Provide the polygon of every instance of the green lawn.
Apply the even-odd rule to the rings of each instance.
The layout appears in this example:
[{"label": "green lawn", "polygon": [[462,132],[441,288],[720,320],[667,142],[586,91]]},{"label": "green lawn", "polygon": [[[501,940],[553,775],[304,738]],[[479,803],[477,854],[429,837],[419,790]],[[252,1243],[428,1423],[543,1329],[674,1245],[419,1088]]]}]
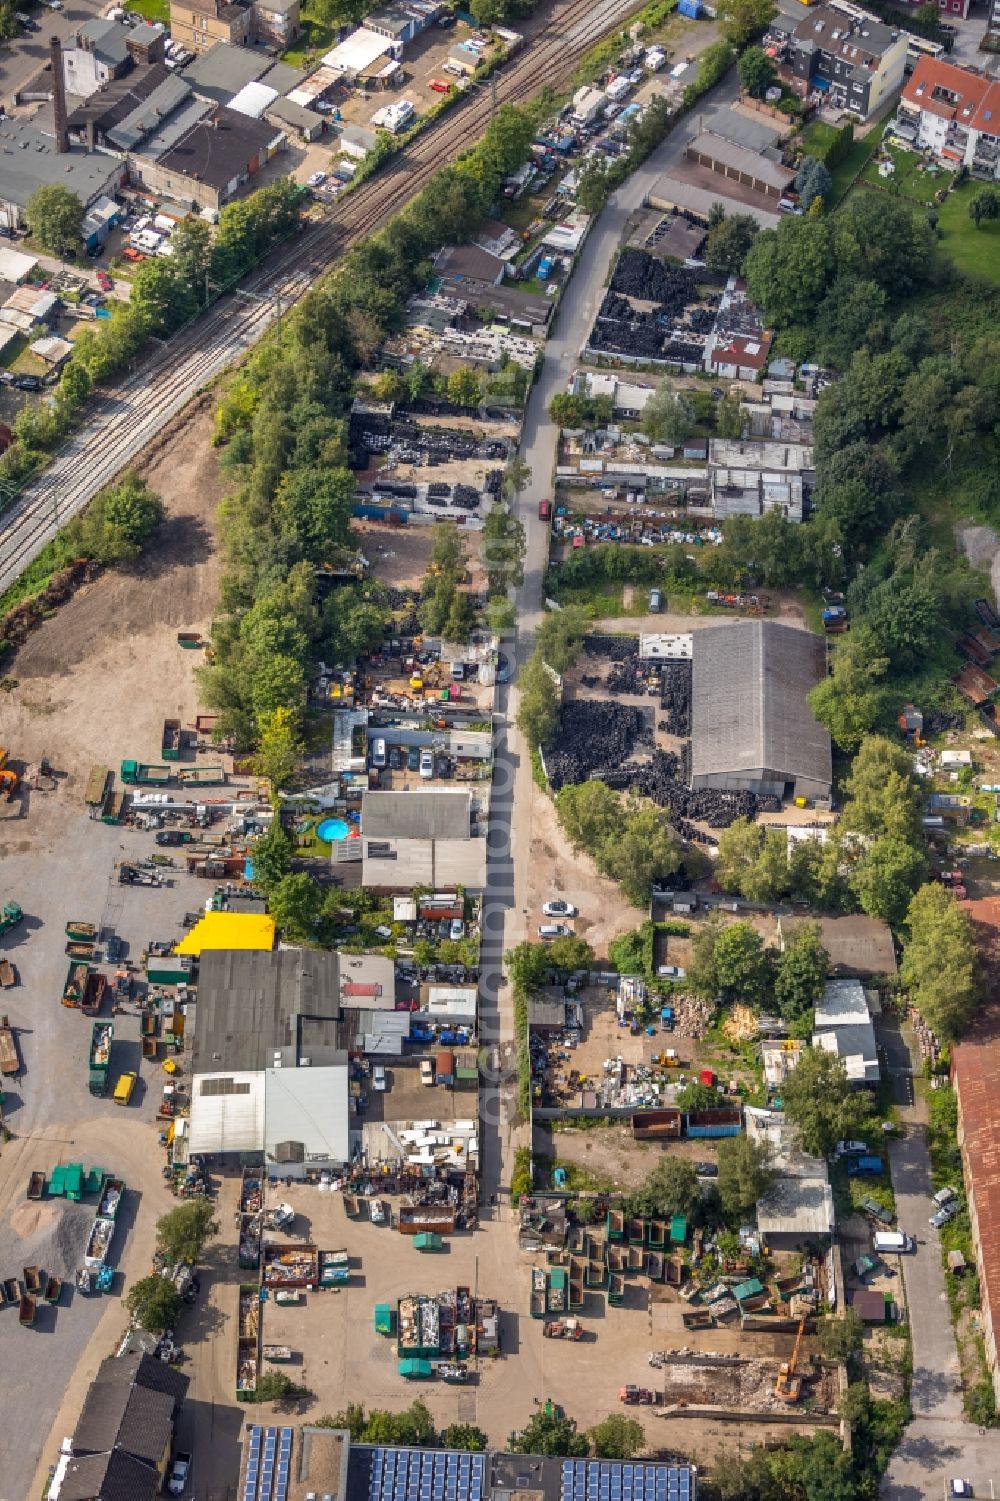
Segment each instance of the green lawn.
[{"label": "green lawn", "polygon": [[887,158],[893,162],[894,170],[889,176],[880,176],[878,160],[869,160],[858,182],[882,188],[894,196],[903,196],[917,204],[927,207],[933,206],[935,194],[952,183],[953,174],[925,161],[913,151],[888,147],[877,154],[883,161]]},{"label": "green lawn", "polygon": [[[324,23],[311,16],[309,5],[303,7],[302,18],[303,29],[294,46],[282,54],[282,60],[294,67],[309,67],[317,64],[320,58],[335,46],[338,27]],[[152,0],[153,4],[159,0]]]},{"label": "green lawn", "polygon": [[977,229],[968,214],[968,202],[982,186],[979,182],[967,181],[954,191],[939,208],[939,233],[942,246],[960,270],[971,276],[1000,285],[1000,221],[985,222]]},{"label": "green lawn", "polygon": [[869,160],[878,147],[879,142],[877,132],[867,138],[855,141],[846,156],[831,171],[833,182],[833,203],[837,205],[847,192],[857,174]]},{"label": "green lawn", "polygon": [[941,204],[933,204],[934,192],[951,180],[950,174],[942,172],[933,176],[916,172],[917,155],[903,151],[893,151],[889,154],[900,164],[891,178],[879,179],[874,161],[867,166],[854,191],[874,191],[874,182],[892,183],[897,193],[918,205],[934,208],[938,215],[938,230],[941,249],[964,274],[985,282],[1000,286],[1000,221],[982,222],[978,230],[969,216],[968,207],[970,200],[983,186],[977,181],[967,181],[953,190]]},{"label": "green lawn", "polygon": [[169,0],[126,0],[125,8],[131,12],[141,15],[145,20],[151,23],[159,21],[169,26],[170,17],[169,12]]}]

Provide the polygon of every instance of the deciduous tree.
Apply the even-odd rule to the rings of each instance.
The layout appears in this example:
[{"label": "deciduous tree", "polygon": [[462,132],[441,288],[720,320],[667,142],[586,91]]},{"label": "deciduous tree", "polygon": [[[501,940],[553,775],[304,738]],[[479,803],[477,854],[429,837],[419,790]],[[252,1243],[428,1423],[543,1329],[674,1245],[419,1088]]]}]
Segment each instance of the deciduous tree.
[{"label": "deciduous tree", "polygon": [[782,1087],[784,1113],[798,1130],[803,1150],[812,1155],[824,1158],[831,1153],[838,1140],[851,1138],[857,1134],[865,1115],[864,1103],[849,1082],[844,1064],[839,1057],[817,1046],[805,1050],[794,1069],[786,1078]]},{"label": "deciduous tree", "polygon": [[761,937],[749,922],[743,921],[722,927],[714,943],[713,960],[715,979],[719,993],[728,1001],[743,1000],[750,1004],[759,1004],[764,1000],[769,985],[771,973],[770,961]]},{"label": "deciduous tree", "polygon": [[171,1281],[157,1273],[153,1273],[133,1283],[125,1298],[126,1305],[135,1322],[145,1331],[161,1335],[166,1329],[175,1327],[178,1315],[183,1305],[182,1299]]},{"label": "deciduous tree", "polygon": [[766,1144],[742,1135],[720,1142],[718,1152],[718,1191],[723,1210],[729,1219],[743,1222],[753,1213],[756,1205],[773,1180],[774,1174]]},{"label": "deciduous tree", "polygon": [[695,424],[695,414],[690,400],[684,393],[676,391],[670,377],[663,377],[653,394],[644,407],[641,417],[642,430],[650,438],[675,446],[681,444],[693,431]]},{"label": "deciduous tree", "polygon": [[965,1029],[983,992],[983,977],[970,920],[951,894],[939,883],[928,883],[917,890],[909,905],[905,920],[909,935],[904,947],[901,976],[913,1002],[931,1028],[943,1043],[955,1041]]},{"label": "deciduous tree", "polygon": [[810,1017],[824,989],[829,972],[829,957],[822,944],[819,923],[804,923],[794,929],[775,965],[774,995],[781,1016],[792,1023]]},{"label": "deciduous tree", "polygon": [[84,208],[80,197],[60,183],[39,187],[30,197],[26,206],[26,219],[31,234],[45,250],[61,258],[78,254],[82,245],[81,230]]},{"label": "deciduous tree", "polygon": [[640,1423],[621,1414],[609,1414],[604,1420],[589,1430],[589,1437],[593,1454],[599,1459],[629,1460],[641,1453],[646,1446],[645,1431]]},{"label": "deciduous tree", "polygon": [[661,1217],[676,1214],[690,1216],[697,1206],[700,1196],[699,1184],[694,1164],[690,1160],[672,1155],[662,1157],[647,1177],[641,1188],[631,1196],[630,1205],[634,1213],[650,1217]]}]

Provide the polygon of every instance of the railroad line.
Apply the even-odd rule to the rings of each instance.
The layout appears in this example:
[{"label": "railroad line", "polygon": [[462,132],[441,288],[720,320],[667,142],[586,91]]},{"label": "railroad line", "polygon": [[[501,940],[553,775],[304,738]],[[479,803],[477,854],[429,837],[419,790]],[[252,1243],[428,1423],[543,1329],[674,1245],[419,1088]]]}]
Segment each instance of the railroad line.
[{"label": "railroad line", "polygon": [[[0,591],[8,589],[57,531],[142,451],[206,383],[249,353],[275,319],[277,301],[283,310],[297,302],[345,250],[371,232],[414,197],[439,168],[480,137],[492,114],[492,98],[481,88],[410,145],[373,178],[283,252],[274,252],[234,293],[226,294],[193,324],[144,359],[137,370],[105,386],[89,406],[86,423],[59,448],[42,474],[27,486],[0,519]],[[642,0],[569,0],[555,6],[549,23],[527,50],[496,76],[497,103],[521,103],[545,85],[563,84],[585,51],[640,6]]]}]

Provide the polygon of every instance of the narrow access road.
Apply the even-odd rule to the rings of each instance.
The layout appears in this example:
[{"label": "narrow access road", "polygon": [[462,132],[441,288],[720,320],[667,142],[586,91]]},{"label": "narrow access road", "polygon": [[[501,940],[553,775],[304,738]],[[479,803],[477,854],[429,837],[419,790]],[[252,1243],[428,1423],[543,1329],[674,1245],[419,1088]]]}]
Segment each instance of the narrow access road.
[{"label": "narrow access road", "polygon": [[[480,1032],[487,1054],[481,1098],[481,1194],[487,1199],[510,1183],[514,1150],[530,1144],[526,1130],[516,1124],[516,1064],[512,991],[503,964],[504,951],[533,936],[541,915],[527,910],[527,880],[531,851],[531,753],[516,724],[519,699],[515,671],[531,654],[542,610],[549,523],[538,520],[539,500],[552,497],[559,431],[547,416],[551,398],[567,386],[604,294],[608,266],[632,214],[641,207],[654,181],[681,158],[692,128],[683,120],[640,169],[611,197],[589,234],[563,296],[526,409],[519,454],[531,468],[531,479],[514,504],[526,532],[525,577],[516,594],[517,632],[503,643],[514,681],[497,689],[493,795],[488,842],[487,883],[483,905],[480,992]],[[735,71],[703,98],[698,113],[698,129],[708,129],[718,113],[735,102],[737,88]]]}]

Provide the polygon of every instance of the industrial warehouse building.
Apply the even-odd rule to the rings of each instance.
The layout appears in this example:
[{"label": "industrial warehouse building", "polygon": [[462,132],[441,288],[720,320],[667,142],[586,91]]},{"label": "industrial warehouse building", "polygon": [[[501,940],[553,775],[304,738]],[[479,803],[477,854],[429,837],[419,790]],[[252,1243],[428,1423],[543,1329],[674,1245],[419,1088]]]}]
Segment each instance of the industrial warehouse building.
[{"label": "industrial warehouse building", "polygon": [[810,632],[772,621],[751,620],[702,629],[695,634],[693,656],[691,766],[693,788],[824,799],[829,796],[833,780],[830,734],[813,718],[807,694],[826,674],[825,641]]},{"label": "industrial warehouse building", "polygon": [[260,1162],[284,1176],[304,1177],[306,1172],[339,1167],[350,1159],[347,1033],[341,1022],[339,962],[336,955],[315,950],[277,950],[211,950],[202,952],[193,1029],[190,1150]]}]

